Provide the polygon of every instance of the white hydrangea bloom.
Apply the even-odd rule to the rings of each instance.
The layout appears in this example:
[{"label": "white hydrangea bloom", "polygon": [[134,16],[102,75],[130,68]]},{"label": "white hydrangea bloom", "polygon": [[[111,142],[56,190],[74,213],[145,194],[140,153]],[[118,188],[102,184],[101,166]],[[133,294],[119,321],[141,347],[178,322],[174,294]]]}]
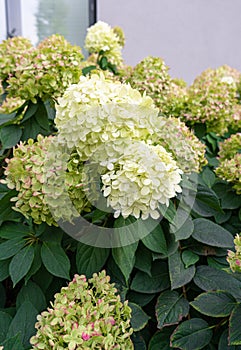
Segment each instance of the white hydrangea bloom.
[{"label": "white hydrangea bloom", "polygon": [[105,79],[104,75],[93,75],[90,77],[81,76],[79,83],[73,85],[68,88],[63,96],[58,101],[56,108],[56,117],[55,121],[59,132],[59,139],[66,143],[70,149],[75,146],[83,161],[87,160],[105,143],[115,142],[117,147],[122,139],[146,140],[149,136],[155,132],[157,120],[158,110],[155,106],[151,98],[141,94],[129,85],[118,82]]},{"label": "white hydrangea bloom", "polygon": [[113,208],[115,212],[113,216],[117,217],[121,214],[126,219],[130,214],[137,218],[141,217],[144,220],[150,216],[154,219],[160,218],[160,213],[158,209],[159,204],[169,205],[169,199],[174,197],[182,191],[180,185],[182,171],[180,170],[170,154],[160,145],[154,146],[148,145],[143,142],[130,142],[128,147],[123,150],[123,154],[115,164],[114,169],[108,171],[101,176],[103,186],[102,188],[103,194],[107,199],[107,205]]},{"label": "white hydrangea bloom", "polygon": [[118,65],[122,64],[122,59],[121,48],[118,37],[112,28],[106,23],[102,21],[99,21],[87,29],[87,33],[85,41],[85,48],[91,53],[98,53],[103,50],[105,54],[112,63]]}]

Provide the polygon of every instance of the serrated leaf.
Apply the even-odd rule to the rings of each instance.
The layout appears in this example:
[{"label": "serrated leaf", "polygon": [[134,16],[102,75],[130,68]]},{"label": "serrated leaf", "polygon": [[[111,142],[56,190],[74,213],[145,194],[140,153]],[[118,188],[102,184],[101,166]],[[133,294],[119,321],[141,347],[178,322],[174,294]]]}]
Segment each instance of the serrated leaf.
[{"label": "serrated leaf", "polygon": [[189,302],[181,295],[180,295],[175,291],[165,291],[161,293],[157,300],[156,309],[155,307],[156,312],[156,316],[158,323],[158,328],[160,329],[166,326],[169,326],[181,322],[182,318],[187,316],[189,311]]},{"label": "serrated leaf", "polygon": [[192,265],[193,265],[199,260],[199,256],[191,251],[187,249],[183,251],[181,255],[182,260],[185,266],[185,268],[187,268]]},{"label": "serrated leaf", "polygon": [[147,274],[143,272],[139,271],[137,272],[132,281],[131,286],[131,290],[141,293],[143,293],[150,294],[159,292],[169,288],[170,284],[168,272],[166,263],[162,262],[163,263],[157,263],[153,265],[152,269],[152,273],[151,277]]},{"label": "serrated leaf", "polygon": [[0,260],[4,260],[9,258],[13,256],[19,252],[24,246],[25,244],[25,239],[24,241],[21,237],[19,238],[15,238],[7,241],[0,244]]},{"label": "serrated leaf", "polygon": [[238,303],[232,312],[229,321],[229,344],[232,345],[241,345],[241,334],[240,330],[241,318],[241,304],[239,303]]},{"label": "serrated leaf", "polygon": [[32,303],[34,307],[38,310],[39,313],[43,311],[47,306],[45,296],[43,292],[39,286],[35,283],[31,281],[27,281],[29,282],[25,285],[23,285],[17,296],[16,303],[16,308],[19,309],[24,302],[24,301],[28,301]]},{"label": "serrated leaf", "polygon": [[116,248],[112,248],[112,254],[113,258],[120,269],[124,276],[126,281],[128,281],[131,272],[134,266],[135,262],[135,253],[138,246],[138,242],[137,242],[127,246]]},{"label": "serrated leaf", "polygon": [[152,232],[142,239],[143,244],[149,249],[154,252],[164,254],[166,255],[167,253],[167,245],[164,233],[160,225],[158,225]]},{"label": "serrated leaf", "polygon": [[12,318],[8,313],[1,311],[0,312],[0,345],[5,340],[7,332],[8,332],[9,327],[12,320]]},{"label": "serrated leaf", "polygon": [[193,307],[201,313],[208,316],[217,317],[225,317],[229,316],[231,312],[237,303],[234,297],[229,294],[223,291],[211,291],[209,292],[203,293],[199,295],[190,303],[192,307]]},{"label": "serrated leaf", "polygon": [[24,347],[28,348],[29,346],[29,340],[31,336],[35,334],[35,329],[36,317],[38,313],[37,309],[28,301],[24,301],[18,310],[11,323],[7,334],[7,338],[10,338],[14,336],[19,333],[20,333],[21,341],[23,343]]},{"label": "serrated leaf", "polygon": [[150,318],[142,309],[140,306],[134,303],[129,302],[128,304],[131,309],[132,309],[131,318],[131,325],[133,329],[135,332],[140,330],[144,328]]},{"label": "serrated leaf", "polygon": [[171,337],[171,346],[177,348],[184,350],[197,350],[201,349],[209,343],[212,337],[212,331],[209,327],[207,322],[199,318],[193,318],[193,319],[185,321],[179,325],[173,333]]},{"label": "serrated leaf", "polygon": [[68,257],[63,249],[58,243],[49,241],[50,242],[44,241],[41,250],[41,255],[42,261],[44,265],[49,272],[55,276],[59,277],[70,280],[69,274],[70,266],[70,262]]},{"label": "serrated leaf", "polygon": [[232,234],[228,231],[219,225],[216,224],[209,220],[203,218],[199,218],[194,220],[194,230],[192,234],[192,237],[198,241],[202,243],[207,244],[211,246],[213,246],[225,248],[230,248],[234,247],[233,238]]},{"label": "serrated leaf", "polygon": [[241,298],[241,282],[237,280],[231,275],[230,276],[227,272],[216,269],[209,266],[202,265],[197,267],[196,273],[194,277],[194,283],[200,288],[205,291],[218,290],[223,290],[225,287],[225,291],[229,293],[236,298]]},{"label": "serrated leaf", "polygon": [[77,246],[76,259],[76,265],[78,273],[86,275],[87,278],[90,278],[94,272],[99,272],[104,265],[109,255],[110,249],[106,248],[102,248],[94,247],[80,243],[79,242]]},{"label": "serrated leaf", "polygon": [[168,257],[168,262],[170,279],[171,283],[171,289],[176,289],[183,286],[191,281],[194,276],[195,272],[195,266],[193,265],[187,268],[185,268],[184,264],[181,258],[180,252],[176,250],[176,252]]},{"label": "serrated leaf", "polygon": [[34,258],[34,250],[33,246],[27,246],[23,248],[13,257],[9,266],[9,273],[12,280],[14,286],[26,275],[30,268]]}]

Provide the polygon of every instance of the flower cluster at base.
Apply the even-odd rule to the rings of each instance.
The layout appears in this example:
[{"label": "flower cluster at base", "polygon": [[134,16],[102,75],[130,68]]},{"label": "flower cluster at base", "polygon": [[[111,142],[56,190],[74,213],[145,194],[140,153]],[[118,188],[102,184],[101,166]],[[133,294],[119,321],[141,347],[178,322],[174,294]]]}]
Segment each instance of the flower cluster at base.
[{"label": "flower cluster at base", "polygon": [[99,54],[101,51],[109,59],[111,63],[118,66],[122,64],[122,57],[121,50],[124,45],[125,41],[124,34],[120,27],[115,28],[111,28],[108,24],[102,21],[99,21],[87,29],[87,33],[85,41],[85,46],[89,53],[94,53]]},{"label": "flower cluster at base", "polygon": [[224,141],[224,142],[220,144],[219,159],[219,165],[215,171],[218,176],[227,181],[233,184],[233,188],[236,190],[237,194],[241,194],[241,152],[240,154],[241,146],[241,133],[236,133],[238,134],[234,134],[229,138]]},{"label": "flower cluster at base", "polygon": [[235,252],[228,250],[228,255],[227,260],[229,264],[232,271],[235,272],[241,272],[241,234],[237,234],[235,237],[234,241],[235,247]]},{"label": "flower cluster at base", "polygon": [[43,312],[38,316],[36,325],[37,333],[30,340],[33,350],[41,349],[46,350],[62,350],[66,349],[73,350],[103,349],[108,350],[115,349],[124,350],[132,350],[134,347],[130,337],[133,331],[130,325],[131,311],[127,301],[122,303],[115,287],[110,282],[110,277],[106,275],[105,270],[97,274],[96,272],[88,281],[84,275],[75,275],[73,281],[71,281],[67,287],[63,287],[60,292],[55,295],[55,299],[48,310]]}]

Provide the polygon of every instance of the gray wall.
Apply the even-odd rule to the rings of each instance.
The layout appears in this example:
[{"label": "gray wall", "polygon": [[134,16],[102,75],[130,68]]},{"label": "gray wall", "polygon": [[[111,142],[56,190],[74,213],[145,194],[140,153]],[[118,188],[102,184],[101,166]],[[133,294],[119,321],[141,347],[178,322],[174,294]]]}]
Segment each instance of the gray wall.
[{"label": "gray wall", "polygon": [[97,18],[108,23],[113,26],[118,25],[122,27],[126,36],[126,45],[123,52],[124,58],[127,64],[134,65],[148,55],[158,56],[162,57],[170,68],[171,76],[182,78],[189,83],[206,68],[210,67],[214,68],[224,64],[227,64],[241,71],[241,0],[98,0],[97,5]]}]

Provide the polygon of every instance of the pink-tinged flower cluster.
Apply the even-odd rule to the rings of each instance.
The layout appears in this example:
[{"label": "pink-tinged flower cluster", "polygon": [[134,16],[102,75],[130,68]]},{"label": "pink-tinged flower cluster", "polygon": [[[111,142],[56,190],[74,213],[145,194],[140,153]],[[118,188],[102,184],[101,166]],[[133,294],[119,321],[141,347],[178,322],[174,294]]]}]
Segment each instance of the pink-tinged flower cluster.
[{"label": "pink-tinged flower cluster", "polygon": [[135,66],[127,79],[131,86],[136,89],[142,93],[145,93],[152,98],[156,106],[160,109],[160,114],[167,116],[179,116],[184,107],[182,106],[185,102],[186,98],[186,84],[184,81],[176,79],[177,80],[172,79],[169,73],[169,67],[165,63],[163,59],[159,57],[148,56]]},{"label": "pink-tinged flower cluster", "polygon": [[237,85],[241,77],[240,72],[228,66],[222,66],[216,69],[207,69],[199,76],[195,80],[188,90],[188,96],[184,118],[184,120],[189,122],[192,125],[199,123],[205,123],[207,128],[207,132],[213,132],[222,135],[227,131],[229,127],[237,129],[241,119],[241,108],[239,108],[237,96]]},{"label": "pink-tinged flower cluster", "polygon": [[32,46],[30,42],[22,38],[15,38],[9,39],[0,44],[0,68],[6,66],[0,74],[0,78],[7,83],[6,91],[10,97],[18,97],[24,100],[30,100],[36,104],[38,98],[45,100],[51,98],[56,98],[63,94],[64,90],[71,84],[76,83],[82,73],[81,68],[81,64],[83,57],[80,47],[74,46],[67,42],[63,36],[59,35],[53,35],[43,40],[36,48]]},{"label": "pink-tinged flower cluster", "polygon": [[228,253],[227,260],[229,264],[232,271],[235,272],[241,272],[241,234],[237,234],[235,237],[234,241],[235,247],[235,252],[228,250]]},{"label": "pink-tinged flower cluster", "polygon": [[217,175],[228,182],[232,184],[237,194],[241,194],[241,152],[240,154],[241,146],[241,133],[236,133],[238,134],[234,134],[229,138],[224,141],[224,142],[220,144],[219,158],[219,165],[215,171]]},{"label": "pink-tinged flower cluster", "polygon": [[86,349],[107,349],[105,350],[118,349],[133,350],[134,347],[130,337],[133,331],[130,325],[131,310],[126,301],[122,303],[115,287],[110,283],[110,279],[103,270],[100,274],[95,273],[88,281],[84,276],[75,275],[73,280],[67,287],[63,287],[60,292],[55,295],[55,299],[50,308],[38,315],[36,326],[37,331],[36,335],[31,338],[32,350],[53,348],[54,349],[67,349],[71,350]]}]

